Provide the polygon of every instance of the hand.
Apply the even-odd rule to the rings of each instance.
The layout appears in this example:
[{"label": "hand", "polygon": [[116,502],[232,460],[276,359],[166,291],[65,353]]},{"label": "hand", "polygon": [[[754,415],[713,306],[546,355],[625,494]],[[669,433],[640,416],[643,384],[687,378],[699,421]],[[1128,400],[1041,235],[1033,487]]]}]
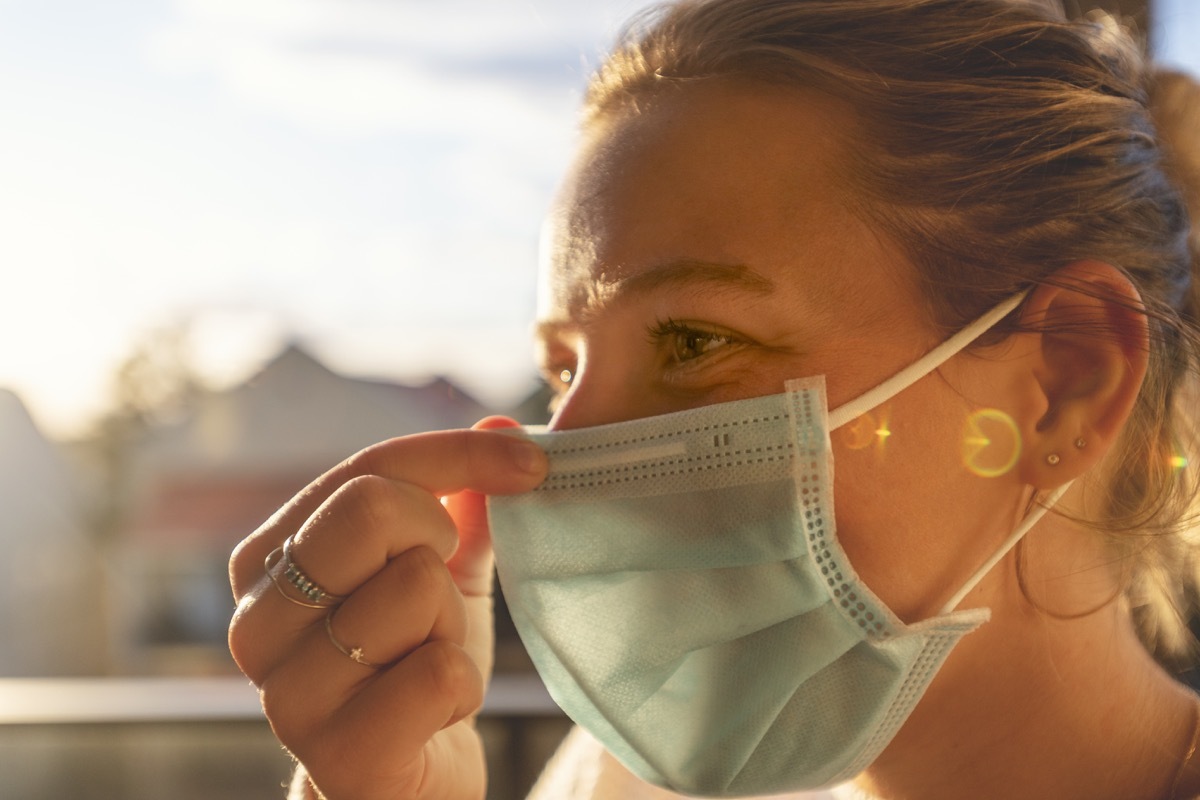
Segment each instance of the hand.
[{"label": "hand", "polygon": [[[544,477],[547,462],[541,450],[527,441],[482,429],[516,424],[492,418],[470,430],[420,434],[387,441],[360,452],[307,487],[236,548],[230,563],[231,583],[238,605],[230,629],[230,649],[241,670],[259,687],[264,709],[277,737],[306,769],[314,786],[330,800],[397,800],[401,798],[483,798],[486,782],[482,746],[473,724],[491,670],[493,637],[491,614],[492,557],[483,494],[519,493],[534,488]],[[264,560],[290,536],[292,561],[327,593],[346,597],[333,610],[304,607],[283,595],[304,599],[284,577],[278,555],[271,563],[281,591],[264,571]],[[345,649],[361,648],[362,658],[380,667],[357,663],[331,641],[330,632]]]}]

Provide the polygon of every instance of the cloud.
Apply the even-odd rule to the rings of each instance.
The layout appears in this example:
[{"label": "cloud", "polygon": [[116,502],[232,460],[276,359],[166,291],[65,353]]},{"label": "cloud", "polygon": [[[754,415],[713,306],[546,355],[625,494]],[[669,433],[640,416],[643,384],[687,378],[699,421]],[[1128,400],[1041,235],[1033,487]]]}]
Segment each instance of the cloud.
[{"label": "cloud", "polygon": [[576,102],[585,74],[584,60],[598,49],[594,30],[587,30],[561,8],[549,18],[531,3],[446,0],[437,3],[348,0],[176,0],[174,19],[150,38],[146,56],[155,67],[172,72],[211,75],[240,100],[330,134],[357,136],[397,133],[437,133],[486,130],[489,135],[515,139],[532,126],[555,126]]},{"label": "cloud", "polygon": [[[218,315],[196,335],[213,340],[211,362],[235,374],[294,331],[342,368],[401,377],[416,371],[449,373],[497,393],[528,385],[535,253],[539,221],[574,141],[574,112],[588,67],[638,0],[160,0],[130,8],[117,36],[82,37],[78,57],[41,73],[16,60],[0,81],[9,120],[0,132],[0,215],[9,222],[0,255],[15,277],[0,301],[0,336],[16,344],[0,354],[0,382],[17,387],[59,431],[74,428],[103,401],[104,375],[142,332],[183,317]],[[27,43],[27,60],[62,46],[57,7],[29,5],[42,13],[12,22],[8,38]],[[131,60],[130,41],[146,36]]]}]

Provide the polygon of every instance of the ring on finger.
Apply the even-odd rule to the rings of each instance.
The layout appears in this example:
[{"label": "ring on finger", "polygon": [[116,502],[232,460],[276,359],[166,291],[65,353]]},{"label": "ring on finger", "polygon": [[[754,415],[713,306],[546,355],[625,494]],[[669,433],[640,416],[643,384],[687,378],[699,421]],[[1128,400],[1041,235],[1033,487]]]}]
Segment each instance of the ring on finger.
[{"label": "ring on finger", "polygon": [[333,608],[325,615],[325,627],[329,640],[337,650],[352,660],[361,665],[374,669],[379,669],[386,665],[372,662],[365,658],[362,647],[356,646],[346,647],[336,636],[332,628],[332,619],[334,612]]},{"label": "ring on finger", "polygon": [[[292,538],[289,536],[280,547],[269,553],[264,561],[264,566],[267,574],[278,591],[290,602],[304,607],[326,609],[333,608],[345,601],[346,597],[329,593],[306,574],[294,561],[291,555]],[[281,558],[283,563],[283,575],[289,585],[303,597],[298,597],[287,589],[280,581],[275,568]]]}]

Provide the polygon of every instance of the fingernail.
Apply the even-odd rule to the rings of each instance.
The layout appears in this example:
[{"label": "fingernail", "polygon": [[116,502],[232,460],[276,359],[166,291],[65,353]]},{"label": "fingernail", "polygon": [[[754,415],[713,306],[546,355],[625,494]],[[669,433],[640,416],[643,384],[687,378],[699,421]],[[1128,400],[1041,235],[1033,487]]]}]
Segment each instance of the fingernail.
[{"label": "fingernail", "polygon": [[546,466],[546,457],[542,449],[532,442],[520,439],[514,439],[509,446],[512,458],[516,466],[522,471],[528,474],[537,475],[544,473]]}]

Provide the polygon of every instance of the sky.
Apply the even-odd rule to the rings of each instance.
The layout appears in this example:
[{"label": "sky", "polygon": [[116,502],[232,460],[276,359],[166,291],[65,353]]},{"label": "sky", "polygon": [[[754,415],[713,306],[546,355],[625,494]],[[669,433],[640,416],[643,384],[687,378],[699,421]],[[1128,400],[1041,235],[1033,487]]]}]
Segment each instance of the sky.
[{"label": "sky", "polygon": [[[449,376],[487,402],[507,404],[531,389],[535,381],[530,337],[539,224],[571,152],[583,81],[625,20],[644,0],[105,0],[0,0],[0,386],[16,390],[49,435],[78,436],[107,404],[113,367],[141,340],[167,327],[188,324],[191,359],[205,380],[217,388],[246,378],[286,342],[298,341],[339,372],[417,382],[436,374]],[[1157,42],[1200,73],[1200,5],[1192,0],[1161,0]]]},{"label": "sky", "polygon": [[18,391],[47,433],[76,435],[107,402],[111,370],[143,336],[187,320],[193,361],[202,375],[217,387],[242,379],[287,341],[300,341],[334,368],[348,373],[415,381],[445,373],[487,401],[505,403],[531,390],[535,378],[529,337],[539,225],[574,142],[576,111],[585,77],[629,13],[646,3],[626,0],[277,0],[0,0],[0,385]]},{"label": "sky", "polygon": [[1195,0],[1152,0],[1152,7],[1155,12],[1155,21],[1149,36],[1154,45],[1158,60],[1185,70],[1194,75],[1200,75],[1200,4]]}]

